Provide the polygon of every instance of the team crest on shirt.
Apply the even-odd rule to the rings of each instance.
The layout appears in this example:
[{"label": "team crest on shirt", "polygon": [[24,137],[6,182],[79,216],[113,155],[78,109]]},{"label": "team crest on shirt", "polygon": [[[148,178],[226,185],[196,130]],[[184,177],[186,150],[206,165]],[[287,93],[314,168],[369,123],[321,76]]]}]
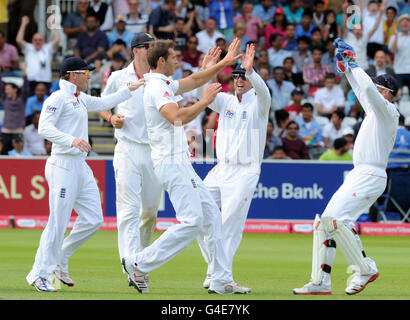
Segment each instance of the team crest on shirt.
[{"label": "team crest on shirt", "polygon": [[234,111],[230,109],[225,109],[225,117],[228,118],[233,118],[234,114]]},{"label": "team crest on shirt", "polygon": [[247,112],[245,109],[242,113],[241,118],[242,121],[246,121],[247,119]]},{"label": "team crest on shirt", "polygon": [[69,103],[73,105],[74,108],[76,108],[80,107],[80,103],[78,101],[74,100],[70,100]]}]

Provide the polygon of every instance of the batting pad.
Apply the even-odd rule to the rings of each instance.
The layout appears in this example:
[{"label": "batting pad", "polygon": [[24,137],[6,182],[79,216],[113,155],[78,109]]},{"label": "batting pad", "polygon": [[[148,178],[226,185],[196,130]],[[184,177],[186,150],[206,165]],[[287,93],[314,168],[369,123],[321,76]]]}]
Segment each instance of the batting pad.
[{"label": "batting pad", "polygon": [[329,241],[328,236],[325,231],[318,215],[316,215],[313,225],[313,243],[312,264],[311,283],[318,285],[322,282],[324,272],[330,273],[332,264],[334,260],[335,254],[335,246],[334,241]]},{"label": "batting pad", "polygon": [[369,266],[365,260],[354,235],[343,223],[330,217],[322,217],[321,222],[323,225],[324,230],[330,234],[336,242],[344,255],[348,263],[353,266],[357,266],[362,274],[369,274],[370,270]]}]

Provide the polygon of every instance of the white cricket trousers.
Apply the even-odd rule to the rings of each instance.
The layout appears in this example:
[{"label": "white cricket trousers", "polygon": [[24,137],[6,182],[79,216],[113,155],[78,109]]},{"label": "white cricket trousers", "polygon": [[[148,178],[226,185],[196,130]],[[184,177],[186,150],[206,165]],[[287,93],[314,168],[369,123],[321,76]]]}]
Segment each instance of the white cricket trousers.
[{"label": "white cricket trousers", "polygon": [[[243,165],[239,164],[234,164],[218,163],[208,174],[204,180],[204,184],[210,192],[213,198],[221,209],[222,219],[222,235],[224,251],[228,261],[229,269],[232,275],[232,269],[234,256],[240,244],[248,213],[256,186],[260,176],[260,163]],[[198,242],[205,260],[209,264],[210,259],[212,259],[212,254],[204,238],[199,237]]]},{"label": "white cricket trousers", "polygon": [[212,278],[222,282],[232,282],[222,246],[221,231],[221,216],[218,207],[202,181],[193,168],[190,160],[187,155],[181,155],[178,159],[174,160],[167,158],[157,164],[154,170],[156,175],[161,183],[163,188],[168,192],[170,200],[176,213],[176,218],[181,223],[173,225],[169,228],[155,241],[149,246],[136,255],[135,262],[140,270],[144,272],[149,272],[158,268],[170,260],[178,254],[192,242],[201,232],[205,233],[210,249],[213,253],[214,258],[210,263],[213,271]]},{"label": "white cricket trousers", "polygon": [[330,200],[322,216],[323,217],[331,217],[346,224],[353,224],[362,214],[367,212],[370,207],[379,197],[384,192],[387,182],[387,175],[385,169],[383,168],[370,165],[357,165],[349,172],[340,188],[336,191]]},{"label": "white cricket trousers", "polygon": [[[100,195],[96,182],[93,175],[92,171],[82,156],[59,156],[53,155],[46,161],[45,174],[49,189],[49,219],[47,224],[41,235],[40,242],[32,269],[26,278],[27,282],[31,284],[39,277],[50,278],[52,275],[57,265],[60,265],[63,271],[68,272],[68,258],[97,231],[102,226],[103,218]],[[77,212],[78,216],[69,235],[64,239],[65,234],[70,218],[73,209]]]},{"label": "white cricket trousers", "polygon": [[116,187],[116,203],[117,215],[118,243],[120,259],[124,257],[133,255],[149,245],[153,236],[162,189],[160,184],[154,172],[153,165],[150,155],[151,150],[149,145],[140,144],[123,139],[119,139],[115,148],[113,163],[115,173]]}]

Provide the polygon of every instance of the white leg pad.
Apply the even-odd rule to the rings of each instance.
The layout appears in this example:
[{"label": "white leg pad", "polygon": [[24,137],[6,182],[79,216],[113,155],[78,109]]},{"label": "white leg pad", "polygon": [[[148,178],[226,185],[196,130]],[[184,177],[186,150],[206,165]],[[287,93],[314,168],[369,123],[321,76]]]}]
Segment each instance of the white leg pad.
[{"label": "white leg pad", "polygon": [[312,265],[311,282],[316,285],[320,285],[323,279],[325,273],[330,273],[331,266],[334,260],[335,254],[335,247],[329,247],[329,238],[322,225],[320,220],[319,215],[316,215],[313,225],[313,242]]},{"label": "white leg pad", "polygon": [[356,239],[352,231],[347,228],[343,223],[330,217],[322,217],[321,222],[325,231],[329,233],[336,242],[339,247],[344,255],[349,265],[357,266],[360,270],[361,274],[367,274],[371,271],[366,261],[363,256],[362,251],[359,247]]}]

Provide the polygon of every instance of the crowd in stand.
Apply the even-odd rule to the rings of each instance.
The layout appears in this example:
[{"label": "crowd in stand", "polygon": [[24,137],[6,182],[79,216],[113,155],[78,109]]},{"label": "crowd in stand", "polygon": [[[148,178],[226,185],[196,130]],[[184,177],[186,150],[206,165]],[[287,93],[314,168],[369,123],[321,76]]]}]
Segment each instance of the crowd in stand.
[{"label": "crowd in stand", "polygon": [[[333,41],[340,36],[355,49],[358,63],[371,77],[386,73],[394,75],[400,83],[400,100],[404,88],[410,85],[410,0],[357,1],[347,0],[172,0],[131,0],[93,1],[77,0],[75,12],[63,15],[62,26],[65,37],[64,56],[73,55],[95,65],[96,69],[90,73],[89,93],[95,95],[101,94],[111,73],[125,67],[132,61],[130,44],[135,32],[147,32],[159,39],[174,39],[179,63],[173,78],[180,79],[198,70],[205,53],[214,46],[220,46],[223,55],[233,37],[241,37],[243,52],[247,43],[254,43],[257,49],[254,68],[266,82],[272,97],[271,110],[264,155],[264,159],[296,159],[351,160],[355,137],[365,114],[343,74],[337,72]],[[14,14],[17,19],[4,24],[0,15],[0,63],[1,69],[0,100],[4,115],[1,128],[2,154],[22,155],[43,155],[49,153],[49,147],[37,133],[38,117],[45,99],[58,88],[58,79],[52,79],[52,64],[57,49],[63,42],[58,29],[53,29],[49,42],[31,27],[34,17],[9,7],[9,15]],[[193,157],[203,157],[215,154],[204,149],[214,148],[219,115],[208,109],[185,128]],[[232,73],[235,65],[222,70],[214,80],[222,84],[222,91],[235,94]],[[183,96],[184,108],[196,102],[195,92]],[[410,149],[409,134],[400,136],[400,148]],[[23,79],[20,86],[6,80],[17,77]],[[348,9],[353,4],[361,8],[360,12]],[[15,21],[19,21],[19,29],[9,28]],[[409,124],[403,121],[400,130],[405,130]]]}]

